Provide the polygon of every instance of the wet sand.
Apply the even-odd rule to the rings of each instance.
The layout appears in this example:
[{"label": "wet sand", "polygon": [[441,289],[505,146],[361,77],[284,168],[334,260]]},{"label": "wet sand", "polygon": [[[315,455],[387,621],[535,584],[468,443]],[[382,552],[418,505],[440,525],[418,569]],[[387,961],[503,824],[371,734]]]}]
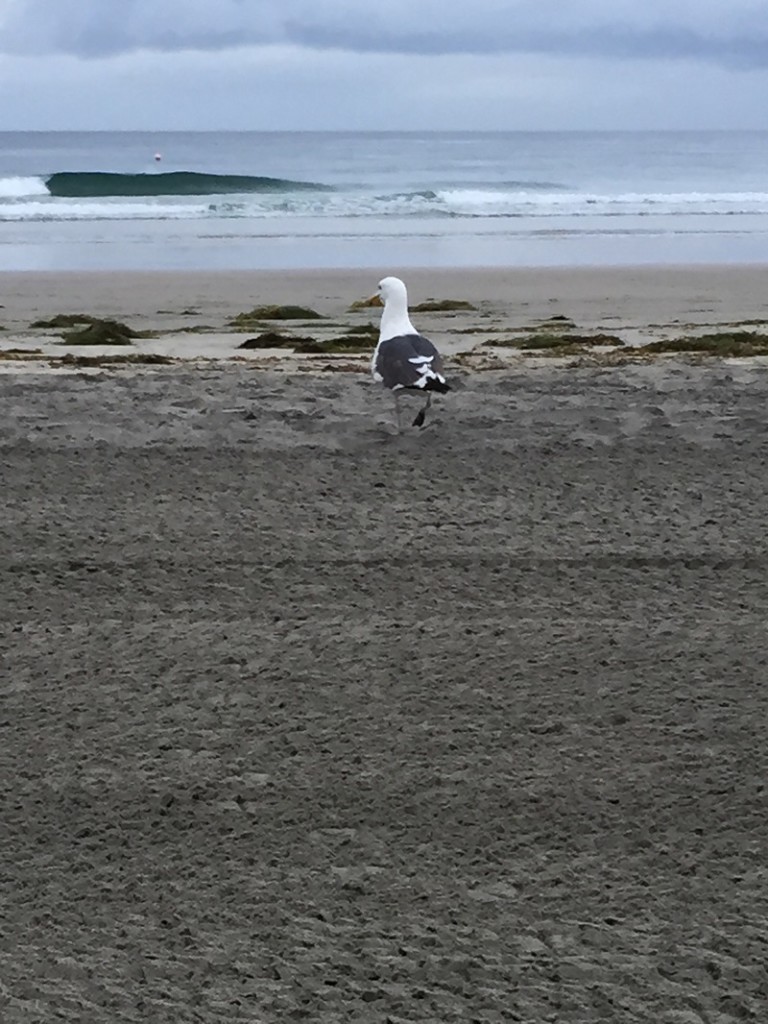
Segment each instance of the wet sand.
[{"label": "wet sand", "polygon": [[[171,331],[175,328],[209,326],[214,333],[223,329],[232,316],[263,303],[296,303],[308,305],[337,322],[345,318],[351,302],[374,293],[379,277],[397,272],[408,285],[412,304],[431,299],[463,299],[477,304],[479,312],[466,322],[477,328],[499,324],[516,328],[553,315],[566,315],[581,327],[628,332],[628,341],[696,325],[740,323],[768,318],[767,266],[707,266],[595,267],[528,269],[405,269],[385,265],[379,273],[367,270],[238,271],[226,272],[142,272],[0,273],[0,339],[28,332],[31,322],[60,313],[83,312],[122,319],[138,330]],[[437,332],[442,340],[464,324],[463,317],[420,314],[418,327]]]},{"label": "wet sand", "polygon": [[0,923],[0,1004],[3,1022],[46,1022],[524,1021],[720,1024],[761,1019],[768,1001],[766,850],[768,540],[768,375],[755,362],[675,362],[590,370],[549,366],[481,373],[453,370],[454,388],[425,432],[391,435],[391,402],[360,373],[259,372],[247,365],[173,367],[154,372],[0,374],[0,618],[3,889]]}]

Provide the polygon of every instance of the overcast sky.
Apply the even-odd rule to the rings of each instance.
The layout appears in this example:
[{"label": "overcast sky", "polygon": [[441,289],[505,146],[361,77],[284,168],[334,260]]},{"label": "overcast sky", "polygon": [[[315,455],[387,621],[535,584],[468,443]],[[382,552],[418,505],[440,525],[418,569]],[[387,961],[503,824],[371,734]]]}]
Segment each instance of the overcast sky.
[{"label": "overcast sky", "polygon": [[375,3],[364,0],[0,0],[0,130],[42,129],[463,129],[768,128],[768,2],[764,0],[391,0]]}]

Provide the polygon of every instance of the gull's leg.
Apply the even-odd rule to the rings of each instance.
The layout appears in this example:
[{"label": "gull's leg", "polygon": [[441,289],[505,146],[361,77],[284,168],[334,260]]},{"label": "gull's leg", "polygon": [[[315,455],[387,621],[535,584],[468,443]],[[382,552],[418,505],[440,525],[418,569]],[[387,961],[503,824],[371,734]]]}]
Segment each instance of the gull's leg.
[{"label": "gull's leg", "polygon": [[428,391],[426,401],[424,406],[418,413],[414,420],[412,426],[421,427],[424,425],[426,414],[431,404],[431,392]]},{"label": "gull's leg", "polygon": [[395,390],[394,393],[396,417],[397,432],[402,433],[402,424],[401,420],[402,414],[399,390]]}]

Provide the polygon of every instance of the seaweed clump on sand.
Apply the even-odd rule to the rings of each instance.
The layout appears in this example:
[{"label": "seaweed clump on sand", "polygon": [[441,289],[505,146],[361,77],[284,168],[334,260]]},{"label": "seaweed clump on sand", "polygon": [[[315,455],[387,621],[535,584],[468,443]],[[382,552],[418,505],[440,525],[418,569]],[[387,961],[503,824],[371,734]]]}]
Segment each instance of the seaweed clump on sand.
[{"label": "seaweed clump on sand", "polygon": [[70,328],[94,324],[100,319],[88,314],[57,314],[48,320],[37,320],[30,324],[30,329],[53,329]]},{"label": "seaweed clump on sand", "polygon": [[378,295],[378,294],[352,302],[348,308],[347,312],[352,312],[375,307],[382,307],[383,305]]},{"label": "seaweed clump on sand", "polygon": [[575,323],[571,318],[564,314],[554,314],[541,321],[545,324],[555,324],[564,329],[569,329],[575,327]]},{"label": "seaweed clump on sand", "polygon": [[377,341],[380,333],[380,326],[372,323],[367,324],[357,325],[348,328],[345,332],[346,336],[352,336],[361,338],[365,338]]},{"label": "seaweed clump on sand", "polygon": [[374,342],[368,331],[358,335],[354,330],[342,337],[320,341],[314,338],[286,335],[276,332],[265,332],[257,337],[248,339],[237,347],[239,349],[257,350],[262,349],[286,349],[301,354],[320,355],[355,352],[368,352],[374,347]]},{"label": "seaweed clump on sand", "polygon": [[120,321],[95,317],[87,314],[58,314],[47,320],[37,320],[30,325],[30,329],[68,329],[62,335],[62,344],[83,345],[130,345],[134,338],[145,336]]},{"label": "seaweed clump on sand", "polygon": [[[437,312],[477,311],[477,306],[465,300],[451,299],[440,300],[430,299],[410,307],[410,311],[418,313]],[[348,308],[349,313],[372,307],[381,307],[382,303],[378,294],[370,297],[353,302]]]},{"label": "seaweed clump on sand", "polygon": [[314,338],[286,335],[272,331],[267,331],[256,337],[247,339],[239,345],[237,349],[248,350],[277,349],[285,349],[296,350],[296,345],[305,345],[318,346]]},{"label": "seaweed clump on sand", "polygon": [[427,300],[411,307],[411,311],[419,313],[432,312],[473,311],[477,311],[477,307],[473,304],[465,300],[445,299],[447,300]]},{"label": "seaweed clump on sand", "polygon": [[575,347],[587,348],[603,346],[610,347],[621,347],[624,343],[618,336],[605,333],[587,334],[569,333],[563,334],[542,333],[517,340],[517,346],[522,350],[534,350]]},{"label": "seaweed clump on sand", "polygon": [[264,305],[255,307],[251,310],[238,314],[229,321],[229,326],[237,327],[243,329],[252,329],[254,324],[264,320],[316,320],[323,319],[321,314],[310,308],[294,305]]},{"label": "seaweed clump on sand", "polygon": [[339,361],[335,361],[316,368],[322,372],[337,373],[360,373],[361,368],[359,364]]},{"label": "seaweed clump on sand", "polygon": [[55,360],[58,364],[63,365],[83,367],[105,367],[127,365],[171,365],[178,361],[171,357],[154,353],[135,353],[123,355],[98,355],[90,356],[68,353],[59,360]]},{"label": "seaweed clump on sand", "polygon": [[369,323],[348,328],[343,335],[335,338],[329,339],[321,343],[323,352],[334,353],[354,352],[369,353],[374,349],[379,337],[379,326]]},{"label": "seaweed clump on sand", "polygon": [[13,361],[36,360],[43,356],[43,351],[40,349],[7,348],[0,351],[0,360],[9,361]]},{"label": "seaweed clump on sand", "polygon": [[345,335],[346,336],[329,339],[322,342],[317,343],[319,347],[319,353],[331,354],[336,353],[370,353],[376,345],[368,336]]},{"label": "seaweed clump on sand", "polygon": [[516,348],[522,351],[548,351],[554,354],[572,354],[596,347],[621,347],[625,344],[618,336],[604,333],[589,334],[541,332],[519,337],[515,337],[504,339],[492,339],[483,343],[483,347],[506,348]]},{"label": "seaweed clump on sand", "polygon": [[651,353],[687,353],[720,357],[747,357],[761,355],[768,355],[768,334],[758,332],[736,331],[734,332],[717,332],[704,334],[697,336],[685,336],[677,338],[652,342],[640,347],[640,352]]},{"label": "seaweed clump on sand", "polygon": [[131,345],[133,339],[139,336],[133,329],[118,321],[106,319],[94,319],[91,323],[79,329],[71,330],[63,337],[63,343],[73,345]]}]

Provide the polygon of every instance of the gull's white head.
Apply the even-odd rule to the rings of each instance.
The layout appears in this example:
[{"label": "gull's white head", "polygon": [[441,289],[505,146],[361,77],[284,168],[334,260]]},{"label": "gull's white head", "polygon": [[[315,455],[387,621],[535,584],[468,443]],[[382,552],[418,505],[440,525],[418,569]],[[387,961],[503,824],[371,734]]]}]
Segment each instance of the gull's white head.
[{"label": "gull's white head", "polygon": [[384,278],[379,282],[377,295],[384,308],[381,319],[380,334],[381,341],[398,336],[418,333],[409,320],[406,285],[398,278],[390,276]]},{"label": "gull's white head", "polygon": [[395,306],[407,309],[407,292],[406,287],[402,280],[392,276],[382,278],[378,285],[378,294],[383,304],[391,303]]}]

